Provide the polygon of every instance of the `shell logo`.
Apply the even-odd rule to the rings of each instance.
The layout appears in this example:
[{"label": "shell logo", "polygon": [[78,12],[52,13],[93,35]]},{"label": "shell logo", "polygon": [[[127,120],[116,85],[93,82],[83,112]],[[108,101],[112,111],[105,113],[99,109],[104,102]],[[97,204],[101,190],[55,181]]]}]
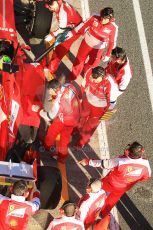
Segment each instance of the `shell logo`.
[{"label": "shell logo", "polygon": [[18,224],[16,220],[15,219],[11,219],[13,220],[10,220],[9,225],[12,227],[16,227]]}]

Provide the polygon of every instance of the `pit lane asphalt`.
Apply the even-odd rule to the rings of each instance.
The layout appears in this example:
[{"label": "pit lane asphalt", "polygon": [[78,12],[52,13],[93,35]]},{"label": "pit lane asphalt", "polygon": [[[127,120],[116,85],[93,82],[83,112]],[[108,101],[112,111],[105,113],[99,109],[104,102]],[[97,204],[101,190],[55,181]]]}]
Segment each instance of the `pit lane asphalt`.
[{"label": "pit lane asphalt", "polygon": [[[133,72],[133,78],[127,90],[119,99],[117,105],[117,112],[110,121],[106,122],[107,132],[109,145],[110,155],[114,156],[122,153],[125,146],[130,143],[136,140],[143,144],[146,150],[145,154],[149,159],[152,169],[153,167],[153,140],[152,142],[153,134],[153,114],[152,114],[148,89],[142,56],[138,32],[135,17],[132,0],[111,0],[101,1],[99,0],[95,1],[89,0],[89,5],[91,14],[99,11],[101,8],[109,6],[113,8],[115,12],[116,22],[119,27],[118,41],[117,45],[122,47],[126,50],[132,66]],[[121,228],[125,230],[132,229],[132,230],[139,229],[153,229],[152,206],[153,208],[153,190],[152,192],[153,178],[148,183],[140,183],[133,187],[121,200],[118,205],[119,221]],[[139,0],[140,5],[147,43],[151,62],[153,68],[153,27],[152,29],[153,17],[152,13],[153,7],[153,1],[149,0]]]},{"label": "pit lane asphalt", "polygon": [[[133,7],[132,0],[108,0],[104,1],[98,0],[95,1],[89,0],[90,14],[98,12],[102,8],[108,6],[114,7],[116,22],[119,26],[118,45],[126,49],[129,58],[133,69],[133,78],[126,92],[119,98],[117,106],[118,110],[111,120],[106,123],[110,154],[112,156],[122,154],[124,147],[129,143],[136,140],[141,142],[145,146],[146,152],[146,156],[150,158],[151,168],[153,167],[153,157],[152,153],[153,145],[152,139],[153,135],[153,118],[151,109],[149,96],[141,50],[135,17]],[[153,181],[152,179],[147,183],[141,183],[137,185],[127,193],[118,205],[119,222],[122,229],[127,230],[143,229],[144,230],[153,228],[152,209],[153,205],[153,194],[152,189]],[[77,200],[78,195],[84,192],[84,190],[87,179],[82,172],[78,172],[78,166],[74,163],[74,159],[70,158],[67,164],[69,166],[68,171],[68,177],[70,180],[70,184],[74,186],[69,188],[70,197]],[[152,30],[153,18],[152,14],[153,6],[153,0],[141,0],[140,4],[143,20],[147,41],[151,63],[153,63],[153,46],[152,48],[153,40],[153,28]],[[41,218],[39,217],[40,226],[38,226],[35,221],[38,218],[33,218],[33,227],[29,229],[33,229],[34,226],[37,226],[37,229],[41,229]],[[87,169],[91,176],[99,176],[99,173],[95,170]],[[48,218],[48,214],[45,210],[43,213],[44,217],[43,221]],[[82,158],[82,153],[80,152],[75,154],[75,157]],[[94,147],[96,140],[96,138],[92,141]],[[89,155],[90,150],[88,147],[87,154]],[[94,157],[95,155],[92,151],[91,155]],[[98,153],[98,148],[94,151]],[[75,172],[75,176],[71,174]]]}]

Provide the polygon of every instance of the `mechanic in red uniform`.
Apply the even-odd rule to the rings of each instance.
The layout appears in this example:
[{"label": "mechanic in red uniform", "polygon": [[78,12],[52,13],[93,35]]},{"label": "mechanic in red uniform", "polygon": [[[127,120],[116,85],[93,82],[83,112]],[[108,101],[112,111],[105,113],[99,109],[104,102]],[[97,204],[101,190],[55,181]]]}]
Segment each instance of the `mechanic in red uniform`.
[{"label": "mechanic in red uniform", "polygon": [[126,89],[132,77],[132,73],[131,68],[128,57],[127,56],[125,50],[119,47],[117,47],[113,49],[111,55],[111,60],[108,64],[106,68],[106,73],[107,73],[113,76],[118,85],[119,89],[119,95],[121,95]]},{"label": "mechanic in red uniform", "polygon": [[[69,28],[73,29],[75,27],[79,25],[82,21],[82,19],[80,15],[71,5],[66,2],[62,0],[53,0],[51,4],[48,5],[48,9],[56,14],[56,16],[58,23],[58,29],[55,31],[50,33],[45,39],[46,41],[50,41],[54,38],[55,38],[60,34],[67,30]],[[52,59],[48,67],[52,75],[53,74],[57,71],[55,70],[57,70],[62,58],[68,53],[72,44],[79,36],[80,35],[76,35],[74,36],[69,38],[64,42],[56,47],[53,53]]]},{"label": "mechanic in red uniform", "polygon": [[76,217],[84,222],[85,226],[85,228],[87,228],[94,223],[99,214],[99,213],[104,205],[106,197],[106,193],[105,192],[102,188],[102,184],[101,180],[97,179],[91,178],[89,183],[86,189],[86,194],[82,197],[78,203],[78,207],[79,207],[78,211],[76,213]]},{"label": "mechanic in red uniform", "polygon": [[40,207],[40,198],[39,200],[40,193],[36,190],[33,194],[33,199],[30,201],[26,201],[26,197],[27,198],[29,194],[27,185],[25,181],[21,180],[19,180],[13,184],[11,198],[5,197],[7,196],[0,195],[0,229],[7,230],[15,229],[16,230],[26,230],[27,228],[28,218],[37,211]]},{"label": "mechanic in red uniform", "polygon": [[[118,33],[118,27],[115,23],[114,14],[114,12],[112,8],[107,7],[107,8],[102,9],[99,16],[95,15],[91,16],[84,24],[83,26],[78,26],[72,31],[74,35],[79,33],[81,35],[85,34],[82,42],[79,48],[70,76],[71,79],[76,79],[82,71],[82,70],[86,71],[89,67],[95,67],[99,65],[101,58],[103,58],[103,61],[106,62],[109,60],[111,53],[112,49],[116,46],[116,42]],[[107,46],[107,51],[104,55],[104,50]],[[85,64],[87,57],[89,57],[89,61]]]},{"label": "mechanic in red uniform", "polygon": [[78,129],[79,129],[80,135],[80,139],[77,145],[79,147],[83,147],[90,139],[90,138],[100,122],[100,119],[104,114],[106,112],[113,109],[116,103],[117,98],[118,94],[118,87],[116,83],[113,78],[109,75],[105,75],[105,70],[100,66],[98,66],[93,69],[89,69],[86,73],[81,87],[83,95],[82,97],[81,112],[81,117]]},{"label": "mechanic in red uniform", "polygon": [[103,188],[105,192],[109,192],[110,193],[106,200],[104,208],[102,210],[102,215],[105,216],[108,214],[121,197],[123,194],[133,187],[136,183],[148,180],[151,176],[151,169],[149,163],[149,161],[143,157],[144,149],[142,145],[137,142],[133,142],[133,143],[127,146],[125,150],[123,155],[110,159],[98,160],[84,159],[80,162],[83,166],[88,165],[92,166],[93,167],[101,167],[105,169],[110,169],[110,171],[102,180],[103,185],[102,188]]},{"label": "mechanic in red uniform", "polygon": [[49,150],[51,147],[55,145],[56,138],[59,133],[60,135],[60,139],[57,152],[58,160],[64,163],[68,155],[68,146],[73,128],[77,126],[80,118],[80,101],[78,97],[78,94],[75,87],[71,84],[65,84],[61,87],[58,81],[59,80],[53,79],[48,87],[50,88],[51,92],[51,94],[53,90],[56,97],[54,101],[53,100],[53,105],[50,111],[48,112],[47,112],[43,110],[40,111],[40,116],[44,118],[47,121],[52,121],[52,122],[48,129],[47,134],[44,140],[44,144],[45,148]]},{"label": "mechanic in red uniform", "polygon": [[75,218],[76,206],[75,204],[69,201],[65,201],[60,211],[61,211],[62,217],[60,218],[53,219],[53,221],[52,221],[47,229],[48,230],[62,230],[60,229],[67,230],[65,229],[72,230],[74,229],[79,230],[85,230],[84,225],[82,221]]}]

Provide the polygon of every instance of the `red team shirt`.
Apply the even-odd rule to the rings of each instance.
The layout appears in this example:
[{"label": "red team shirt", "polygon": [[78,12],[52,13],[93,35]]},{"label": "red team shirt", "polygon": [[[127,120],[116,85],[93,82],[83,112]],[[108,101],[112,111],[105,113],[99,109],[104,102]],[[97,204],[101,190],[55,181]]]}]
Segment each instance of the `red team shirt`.
[{"label": "red team shirt", "polygon": [[53,32],[54,36],[56,37],[58,34],[64,32],[62,31],[69,27],[72,28],[76,26],[77,25],[82,22],[82,19],[80,15],[71,5],[66,2],[62,2],[61,0],[61,4],[60,2],[59,7],[60,5],[59,10],[58,12],[54,12],[56,13],[56,17],[58,22],[58,27],[59,27],[57,31]]},{"label": "red team shirt", "polygon": [[143,158],[133,159],[128,156],[120,156],[113,159],[103,160],[90,160],[88,164],[94,167],[101,167],[112,170],[110,172],[103,180],[109,182],[109,183],[114,189],[119,190],[121,189],[126,191],[130,189],[132,186],[138,182],[144,181],[148,180],[151,176],[151,170],[148,159]]},{"label": "red team shirt", "polygon": [[0,230],[9,230],[13,229],[20,230],[26,230],[27,228],[28,218],[38,210],[40,206],[40,201],[38,197],[33,198],[32,201],[25,201],[25,197],[21,196],[19,196],[11,195],[11,199],[7,197],[0,195]]},{"label": "red team shirt", "polygon": [[113,78],[109,75],[106,75],[101,82],[97,83],[96,83],[92,81],[91,80],[92,69],[89,69],[85,74],[81,87],[81,90],[83,94],[85,90],[86,92],[86,96],[89,103],[96,107],[100,107],[104,108],[105,107],[109,107],[110,103],[114,103],[117,99],[118,95],[118,87],[116,83]]},{"label": "red team shirt", "polygon": [[110,20],[110,21],[108,24],[104,25],[101,24],[101,17],[96,15],[92,15],[85,23],[82,23],[77,27],[74,29],[74,32],[82,34],[85,33],[85,41],[88,45],[89,46],[94,48],[95,49],[104,49],[108,43],[109,41],[109,46],[107,51],[106,56],[110,56],[112,49],[116,46],[116,42],[118,33],[118,27],[115,23],[115,19],[114,18]]},{"label": "red team shirt", "polygon": [[106,197],[106,195],[105,191],[101,189],[99,192],[93,193],[89,193],[83,196],[80,201],[79,204],[79,209],[76,215],[77,217],[78,218],[83,221],[86,227],[89,226],[94,223],[94,222],[100,211],[104,205]]},{"label": "red team shirt", "polygon": [[129,62],[128,58],[124,65],[120,68],[119,69],[119,64],[113,61],[110,62],[106,68],[106,73],[107,73],[113,76],[114,78],[114,79],[118,85],[119,89],[119,95],[121,95],[126,89],[132,77],[132,72],[131,67],[129,63]]},{"label": "red team shirt", "polygon": [[47,229],[48,230],[85,230],[84,225],[82,221],[78,220],[74,217],[70,217],[62,216],[64,217],[55,219],[52,221]]}]

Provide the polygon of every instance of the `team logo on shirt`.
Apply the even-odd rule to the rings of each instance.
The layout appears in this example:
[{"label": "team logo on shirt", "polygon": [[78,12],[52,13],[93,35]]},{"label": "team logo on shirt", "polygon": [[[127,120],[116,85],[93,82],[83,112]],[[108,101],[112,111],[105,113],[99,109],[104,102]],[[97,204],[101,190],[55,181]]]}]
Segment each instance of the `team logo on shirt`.
[{"label": "team logo on shirt", "polygon": [[98,22],[96,21],[94,21],[93,24],[94,27],[98,27]]},{"label": "team logo on shirt", "polygon": [[16,227],[18,224],[16,220],[15,219],[11,219],[9,223],[10,226],[12,227]]},{"label": "team logo on shirt", "polygon": [[14,210],[15,206],[14,208],[14,205],[10,205],[9,208],[9,210],[10,212]]},{"label": "team logo on shirt", "polygon": [[132,170],[132,167],[130,165],[127,169],[127,171],[129,174]]}]

